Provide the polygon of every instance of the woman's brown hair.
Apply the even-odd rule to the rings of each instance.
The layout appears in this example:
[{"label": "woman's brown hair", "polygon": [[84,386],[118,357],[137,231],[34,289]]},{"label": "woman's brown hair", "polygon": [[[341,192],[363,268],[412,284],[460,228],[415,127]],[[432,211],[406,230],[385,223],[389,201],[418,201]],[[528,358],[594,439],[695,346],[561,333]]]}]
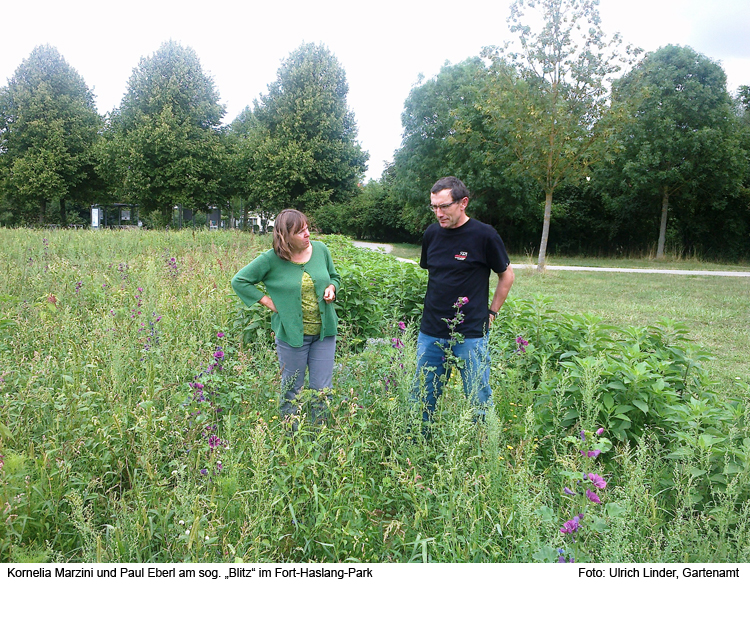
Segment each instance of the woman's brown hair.
[{"label": "woman's brown hair", "polygon": [[307,218],[303,213],[294,209],[285,209],[280,212],[275,219],[273,235],[273,248],[276,254],[284,260],[290,261],[293,253],[290,242],[290,237],[298,233],[309,225]]}]

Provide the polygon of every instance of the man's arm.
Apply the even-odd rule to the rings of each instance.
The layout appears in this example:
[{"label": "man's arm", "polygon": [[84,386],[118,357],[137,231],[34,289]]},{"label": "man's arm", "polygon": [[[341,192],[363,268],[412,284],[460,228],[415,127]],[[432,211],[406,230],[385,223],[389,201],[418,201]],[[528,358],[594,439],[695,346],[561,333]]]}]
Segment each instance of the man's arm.
[{"label": "man's arm", "polygon": [[[509,264],[506,270],[498,275],[498,283],[489,309],[497,313],[504,303],[515,278],[512,266]],[[490,313],[490,325],[495,317]]]}]

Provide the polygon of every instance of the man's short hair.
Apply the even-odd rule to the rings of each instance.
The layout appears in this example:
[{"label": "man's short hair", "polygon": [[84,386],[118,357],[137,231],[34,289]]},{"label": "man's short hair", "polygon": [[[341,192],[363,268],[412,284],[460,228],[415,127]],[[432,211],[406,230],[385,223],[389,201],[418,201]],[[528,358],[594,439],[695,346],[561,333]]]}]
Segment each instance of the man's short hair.
[{"label": "man's short hair", "polygon": [[433,195],[445,189],[451,189],[451,196],[453,201],[459,201],[469,196],[469,192],[464,183],[454,176],[449,176],[439,179],[430,190]]}]

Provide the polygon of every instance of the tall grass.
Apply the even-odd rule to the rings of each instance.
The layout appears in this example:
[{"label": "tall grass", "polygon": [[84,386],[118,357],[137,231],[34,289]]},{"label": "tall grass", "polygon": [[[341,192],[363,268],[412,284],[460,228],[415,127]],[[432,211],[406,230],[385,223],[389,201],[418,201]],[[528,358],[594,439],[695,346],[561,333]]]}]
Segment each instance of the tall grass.
[{"label": "tall grass", "polygon": [[[337,354],[334,390],[326,395],[332,423],[320,428],[306,424],[304,413],[318,396],[304,392],[299,402],[300,430],[292,436],[278,414],[279,381],[275,353],[263,329],[245,331],[250,317],[229,290],[230,276],[269,245],[268,238],[230,232],[92,232],[0,230],[0,289],[0,558],[4,561],[393,561],[398,562],[557,561],[560,549],[594,561],[747,561],[750,540],[748,486],[750,389],[744,381],[726,395],[713,388],[703,368],[705,353],[685,339],[694,333],[670,322],[622,331],[596,317],[569,311],[566,299],[536,297],[531,286],[553,281],[521,277],[492,334],[495,409],[485,423],[475,424],[455,375],[447,382],[430,441],[419,432],[420,415],[410,399],[416,338],[412,295],[395,295],[399,282],[385,281],[389,273],[417,288],[423,277],[391,259],[358,253],[341,240],[329,240],[348,287],[366,297],[376,276],[391,306],[366,312],[351,299],[342,301],[342,329]],[[596,471],[608,482],[598,505],[562,492],[584,474]],[[604,428],[597,458],[580,455],[580,431],[590,440],[597,427]],[[584,519],[576,541],[559,530],[583,501]],[[402,303],[408,328],[397,326]],[[627,290],[619,301],[627,308]]]}]

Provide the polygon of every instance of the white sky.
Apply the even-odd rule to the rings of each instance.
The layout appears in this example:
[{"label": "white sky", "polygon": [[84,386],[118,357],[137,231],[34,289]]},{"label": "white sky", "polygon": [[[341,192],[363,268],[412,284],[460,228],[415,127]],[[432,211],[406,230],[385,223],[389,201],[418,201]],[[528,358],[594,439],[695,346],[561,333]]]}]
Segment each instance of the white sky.
[{"label": "white sky", "polygon": [[[368,178],[379,178],[385,161],[390,161],[401,140],[400,117],[405,99],[421,73],[432,78],[446,61],[454,63],[479,54],[484,45],[501,44],[512,38],[507,27],[509,0],[382,0],[374,4],[338,0],[262,2],[133,0],[115,3],[98,0],[27,0],[23,3],[4,0],[2,32],[0,36],[0,85],[4,85],[36,45],[53,44],[94,91],[101,114],[118,107],[134,67],[170,38],[195,50],[206,73],[212,76],[227,111],[224,122],[230,123],[242,109],[267,90],[282,60],[303,42],[324,43],[345,68],[350,89],[348,101],[358,124],[360,143],[370,154]],[[727,74],[730,91],[750,82],[750,6],[749,0],[601,0],[600,11],[605,34],[621,33],[624,41],[651,51],[668,44],[687,45],[721,63]]]}]

